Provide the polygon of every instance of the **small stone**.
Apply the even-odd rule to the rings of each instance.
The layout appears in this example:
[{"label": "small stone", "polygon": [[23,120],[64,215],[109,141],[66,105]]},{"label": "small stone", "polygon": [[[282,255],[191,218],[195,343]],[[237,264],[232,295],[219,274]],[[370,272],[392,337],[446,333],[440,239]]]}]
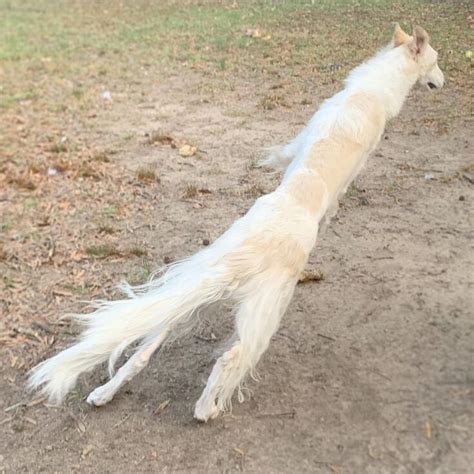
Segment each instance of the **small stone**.
[{"label": "small stone", "polygon": [[102,99],[106,101],[111,102],[112,100],[112,95],[110,91],[108,90],[106,90],[101,93],[101,95]]}]

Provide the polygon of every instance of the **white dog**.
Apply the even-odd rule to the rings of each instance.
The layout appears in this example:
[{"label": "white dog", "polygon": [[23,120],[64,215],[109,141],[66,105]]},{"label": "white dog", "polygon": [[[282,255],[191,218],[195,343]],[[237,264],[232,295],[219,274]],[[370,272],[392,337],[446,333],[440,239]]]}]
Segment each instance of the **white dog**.
[{"label": "white dog", "polygon": [[[407,35],[397,24],[391,44],[352,72],[346,82],[346,88],[325,102],[297,138],[287,146],[276,148],[266,163],[280,169],[288,168],[280,185],[275,191],[258,199],[251,209],[210,246],[191,257],[171,266],[161,277],[137,288],[124,288],[130,298],[101,304],[95,312],[79,317],[88,325],[79,342],[34,368],[29,381],[30,388],[40,388],[53,401],[59,403],[74,386],[79,375],[108,360],[111,381],[93,391],[86,400],[92,405],[99,406],[109,402],[120,387],[143,369],[152,355],[167,338],[190,326],[201,308],[224,298],[231,298],[237,306],[235,332],[226,352],[217,360],[203,392],[195,407],[195,418],[206,421],[229,407],[235,389],[242,400],[241,385],[247,376],[252,374],[257,363],[269,344],[291,299],[298,279],[315,244],[320,223],[324,217],[329,218],[336,212],[338,201],[378,143],[387,121],[398,114],[411,88],[419,81],[432,89],[443,87],[444,77],[437,64],[437,54],[428,43],[428,35],[422,28],[416,27],[412,36]],[[138,346],[132,357],[113,375],[115,363],[126,347],[138,342]]]}]

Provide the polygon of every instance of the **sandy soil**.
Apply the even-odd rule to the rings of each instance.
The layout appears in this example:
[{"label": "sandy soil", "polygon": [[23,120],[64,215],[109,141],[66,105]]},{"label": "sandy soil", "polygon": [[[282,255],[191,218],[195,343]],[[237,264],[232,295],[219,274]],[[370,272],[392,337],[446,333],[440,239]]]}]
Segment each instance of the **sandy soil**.
[{"label": "sandy soil", "polygon": [[[245,404],[234,403],[233,412],[205,425],[192,420],[193,408],[212,366],[216,351],[232,328],[228,307],[210,311],[196,332],[161,353],[139,377],[103,409],[89,408],[83,399],[105,376],[105,369],[86,377],[64,407],[51,407],[24,392],[25,371],[29,366],[70,343],[75,328],[57,326],[60,313],[81,308],[80,300],[112,294],[112,285],[146,267],[140,247],[154,266],[188,254],[211,242],[262,193],[272,190],[279,179],[251,166],[267,146],[288,141],[303,126],[323,98],[335,92],[339,86],[322,86],[306,78],[275,77],[273,82],[263,82],[252,76],[221,79],[191,70],[185,75],[171,72],[160,78],[143,77],[96,111],[62,124],[64,135],[108,151],[109,162],[90,165],[101,173],[99,181],[86,174],[73,181],[70,169],[48,178],[47,189],[56,204],[48,211],[39,206],[35,219],[48,212],[53,236],[69,236],[80,244],[73,255],[58,244],[48,262],[48,248],[36,243],[36,254],[46,259],[25,272],[31,278],[5,292],[4,308],[10,311],[4,327],[8,332],[22,306],[39,307],[36,327],[23,325],[12,344],[4,346],[1,367],[0,472],[263,472],[468,473],[473,464],[473,354],[471,212],[473,199],[472,136],[466,114],[467,98],[448,86],[438,94],[414,90],[400,118],[391,123],[377,152],[342,202],[340,212],[319,240],[308,267],[324,271],[325,280],[299,285],[281,327],[259,366],[261,383],[250,383],[251,393]],[[176,148],[148,139],[157,130],[198,147],[196,156],[180,157]],[[75,199],[89,192],[96,207],[59,207],[65,190]],[[84,246],[111,241],[121,251],[92,258]],[[14,237],[5,249],[8,272],[15,278]],[[128,205],[107,214],[108,199],[127,195]],[[144,166],[155,171],[161,181],[145,182],[135,177]],[[275,89],[285,101],[269,108],[262,106]],[[65,284],[73,273],[82,284],[82,293]],[[107,177],[121,176],[116,188],[107,185]],[[123,249],[136,249],[125,259]]]}]

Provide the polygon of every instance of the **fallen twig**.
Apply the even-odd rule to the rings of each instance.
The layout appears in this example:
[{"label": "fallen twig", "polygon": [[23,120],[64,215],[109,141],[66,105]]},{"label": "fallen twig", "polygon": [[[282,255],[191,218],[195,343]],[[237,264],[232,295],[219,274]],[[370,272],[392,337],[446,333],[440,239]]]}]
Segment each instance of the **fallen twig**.
[{"label": "fallen twig", "polygon": [[168,399],[160,404],[153,413],[155,415],[161,414],[170,404],[172,400]]},{"label": "fallen twig", "polygon": [[112,426],[113,430],[114,429],[118,427],[126,421],[131,415],[129,414],[127,414],[124,418]]},{"label": "fallen twig", "polygon": [[18,402],[4,409],[4,412],[8,412],[20,407],[27,407],[29,408],[37,405],[46,401],[46,397],[44,397],[28,402],[24,401]]},{"label": "fallen twig", "polygon": [[320,333],[316,333],[318,334],[316,335],[320,337],[334,342],[335,341],[337,340],[333,338]]},{"label": "fallen twig", "polygon": [[292,409],[291,411],[276,413],[264,413],[256,415],[257,418],[278,417],[284,417],[295,418],[296,414],[296,410]]}]

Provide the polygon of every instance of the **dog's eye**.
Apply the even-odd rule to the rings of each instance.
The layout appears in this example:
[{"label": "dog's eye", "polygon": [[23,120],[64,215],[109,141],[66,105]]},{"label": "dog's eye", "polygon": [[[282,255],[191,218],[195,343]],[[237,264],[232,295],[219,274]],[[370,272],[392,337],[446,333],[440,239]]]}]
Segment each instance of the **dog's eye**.
[{"label": "dog's eye", "polygon": [[432,82],[428,82],[428,84],[427,84],[430,89],[434,89],[438,87]]}]

